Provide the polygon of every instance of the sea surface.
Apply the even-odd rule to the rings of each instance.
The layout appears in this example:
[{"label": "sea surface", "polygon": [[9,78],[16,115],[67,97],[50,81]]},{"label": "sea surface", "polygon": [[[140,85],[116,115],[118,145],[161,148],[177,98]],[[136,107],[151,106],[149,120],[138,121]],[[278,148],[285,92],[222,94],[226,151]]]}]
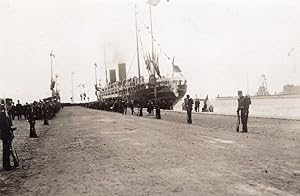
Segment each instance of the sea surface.
[{"label": "sea surface", "polygon": [[[291,119],[295,119],[300,120],[300,98],[278,98],[276,99],[251,99],[252,104],[250,106],[249,116],[262,117],[274,118]],[[237,100],[223,100],[209,99],[210,103],[214,106],[214,113],[219,114],[232,115],[236,115],[237,104]],[[183,99],[173,108],[176,110],[181,110],[181,104],[183,103]],[[201,102],[200,107],[201,109],[203,106],[203,102]]]}]

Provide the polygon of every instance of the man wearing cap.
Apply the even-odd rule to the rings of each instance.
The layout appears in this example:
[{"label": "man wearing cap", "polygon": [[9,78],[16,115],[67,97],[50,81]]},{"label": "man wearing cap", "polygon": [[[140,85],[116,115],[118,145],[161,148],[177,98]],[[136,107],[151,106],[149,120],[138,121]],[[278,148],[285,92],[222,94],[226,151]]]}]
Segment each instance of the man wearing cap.
[{"label": "man wearing cap", "polygon": [[28,112],[28,117],[27,117],[30,127],[30,138],[38,138],[37,134],[36,133],[35,126],[36,116],[37,118],[36,113],[36,106],[37,102],[34,101],[34,102],[31,107],[29,111]]},{"label": "man wearing cap", "polygon": [[238,117],[240,116],[243,127],[242,131],[240,132],[248,132],[247,126],[249,110],[249,105],[251,104],[251,100],[249,96],[243,96],[243,95],[242,91],[238,91],[238,104],[237,113]]},{"label": "man wearing cap", "polygon": [[192,124],[192,115],[193,103],[194,103],[192,98],[189,97],[191,96],[187,95],[184,101],[186,110],[187,110],[187,122],[188,124]]},{"label": "man wearing cap", "polygon": [[10,164],[10,149],[11,143],[13,136],[13,134],[11,130],[12,123],[9,117],[5,108],[5,105],[4,100],[1,100],[0,105],[0,127],[1,137],[3,144],[3,169],[4,171],[8,171],[12,169],[11,165]]}]

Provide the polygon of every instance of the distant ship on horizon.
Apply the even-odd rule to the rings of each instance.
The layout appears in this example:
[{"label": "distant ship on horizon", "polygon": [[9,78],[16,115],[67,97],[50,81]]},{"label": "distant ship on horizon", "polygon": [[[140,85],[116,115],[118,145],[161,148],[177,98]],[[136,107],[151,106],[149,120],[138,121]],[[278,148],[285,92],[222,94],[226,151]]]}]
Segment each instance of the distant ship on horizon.
[{"label": "distant ship on horizon", "polygon": [[[288,84],[284,85],[283,87],[283,91],[279,93],[270,94],[267,88],[266,76],[264,74],[260,77],[262,77],[263,81],[261,85],[259,87],[257,93],[253,96],[249,96],[253,99],[269,99],[288,98],[300,98],[300,85]],[[229,100],[236,99],[239,97],[235,96],[219,96],[219,95],[215,98],[218,100]]]}]

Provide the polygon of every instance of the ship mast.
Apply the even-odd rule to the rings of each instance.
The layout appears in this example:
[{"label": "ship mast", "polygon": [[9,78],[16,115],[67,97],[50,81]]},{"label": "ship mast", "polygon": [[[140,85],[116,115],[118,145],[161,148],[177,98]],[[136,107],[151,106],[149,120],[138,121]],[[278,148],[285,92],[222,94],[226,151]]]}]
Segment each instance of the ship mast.
[{"label": "ship mast", "polygon": [[[151,36],[152,52],[152,73],[155,78],[156,78],[155,73],[154,64],[153,64],[155,60],[154,59],[154,45],[153,40],[154,42],[153,35],[152,19],[151,5],[152,6],[149,2],[150,19]],[[156,83],[155,81],[154,88],[154,98],[156,101],[157,97],[157,88]]]},{"label": "ship mast", "polygon": [[136,3],[135,5],[135,19],[136,33],[136,37],[137,51],[137,56],[138,70],[138,77],[139,79],[138,80],[140,85],[140,76],[141,78],[140,73],[140,66],[139,51],[138,36],[138,31],[137,22],[137,18]]},{"label": "ship mast", "polygon": [[[152,51],[152,60],[155,60],[153,59],[154,57],[154,42],[153,33],[152,18],[152,13],[151,9],[152,11],[151,6],[153,5],[149,4],[150,19],[150,23],[151,37]],[[154,68],[152,65],[152,73],[155,74]]]}]

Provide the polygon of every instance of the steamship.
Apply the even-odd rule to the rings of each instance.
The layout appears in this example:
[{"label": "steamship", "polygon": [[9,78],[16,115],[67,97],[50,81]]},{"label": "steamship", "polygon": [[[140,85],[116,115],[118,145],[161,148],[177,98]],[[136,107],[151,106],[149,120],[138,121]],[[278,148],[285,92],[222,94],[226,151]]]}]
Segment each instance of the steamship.
[{"label": "steamship", "polygon": [[[139,46],[139,37],[137,23],[137,17],[135,14],[136,33],[137,57],[138,71],[138,75],[128,79],[126,75],[126,64],[124,63],[118,64],[118,69],[119,81],[116,80],[116,69],[109,70],[110,80],[108,84],[107,77],[107,70],[106,73],[106,87],[101,87],[95,83],[96,93],[98,101],[109,101],[118,98],[126,99],[131,102],[133,102],[135,106],[141,105],[145,105],[150,102],[154,103],[156,99],[161,102],[160,107],[163,109],[173,109],[173,107],[185,94],[187,90],[187,82],[184,78],[179,67],[174,64],[174,57],[172,64],[173,68],[173,72],[172,77],[167,77],[160,74],[159,67],[158,58],[158,54],[155,53],[153,43],[152,25],[151,8],[150,4],[150,15],[152,47],[152,52],[147,55],[144,55],[145,64],[149,74],[149,77],[145,78],[146,77],[140,75]],[[174,77],[174,74],[180,75],[180,77]],[[106,61],[105,63],[105,70],[106,68]]]},{"label": "steamship", "polygon": [[156,80],[152,74],[147,81],[142,75],[139,79],[137,76],[126,80],[126,64],[118,64],[119,72],[119,81],[116,81],[116,70],[110,70],[110,80],[109,85],[102,88],[98,88],[96,92],[97,94],[98,101],[107,101],[118,98],[126,99],[129,101],[133,101],[134,105],[136,106],[142,102],[144,105],[148,102],[154,102],[155,98],[161,102],[161,109],[173,109],[173,106],[185,95],[187,88],[187,81],[184,79],[173,79],[162,76]]}]

